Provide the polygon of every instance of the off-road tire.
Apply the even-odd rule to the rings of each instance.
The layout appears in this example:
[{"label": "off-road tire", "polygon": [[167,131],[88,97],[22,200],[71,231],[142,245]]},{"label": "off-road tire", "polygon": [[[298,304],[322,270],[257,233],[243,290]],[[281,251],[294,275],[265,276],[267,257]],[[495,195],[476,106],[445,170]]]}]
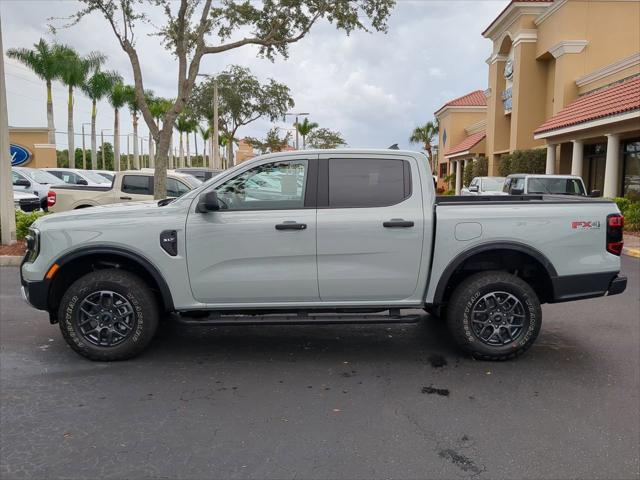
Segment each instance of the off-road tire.
[{"label": "off-road tire", "polygon": [[[459,347],[477,359],[495,361],[502,361],[517,357],[529,349],[536,339],[540,331],[542,318],[540,303],[535,291],[522,279],[506,272],[497,271],[479,273],[472,275],[457,286],[449,300],[447,311],[447,325],[455,341]],[[489,345],[478,338],[472,329],[471,313],[476,301],[486,294],[497,291],[510,293],[518,299],[524,308],[525,316],[523,333],[510,344],[499,346]]]},{"label": "off-road tire", "polygon": [[[81,355],[89,359],[97,361],[113,361],[130,359],[142,352],[152,339],[157,329],[159,317],[159,310],[155,297],[145,282],[135,275],[129,272],[117,269],[107,269],[95,271],[85,275],[74,282],[64,294],[59,307],[60,328],[64,338],[71,348]],[[93,344],[85,339],[77,327],[76,321],[83,299],[87,298],[91,293],[104,290],[112,291],[126,298],[133,308],[135,319],[133,333],[119,344],[107,347]]]}]

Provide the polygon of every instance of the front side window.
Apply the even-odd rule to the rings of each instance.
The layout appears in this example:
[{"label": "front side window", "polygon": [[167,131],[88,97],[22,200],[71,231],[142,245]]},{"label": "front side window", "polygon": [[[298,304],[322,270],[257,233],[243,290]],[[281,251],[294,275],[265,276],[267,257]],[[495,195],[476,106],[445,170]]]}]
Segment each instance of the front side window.
[{"label": "front side window", "polygon": [[308,160],[302,160],[277,162],[260,165],[244,172],[220,185],[216,189],[222,209],[240,210],[304,209],[304,202],[308,170]]},{"label": "front side window", "polygon": [[517,190],[524,191],[524,188],[525,182],[524,178],[518,177],[515,178],[507,179],[504,186],[504,191],[510,193],[512,193],[513,190]]},{"label": "front side window", "polygon": [[147,195],[153,195],[153,186],[152,177],[143,175],[124,175],[122,182],[122,191],[126,193],[134,194]]},{"label": "front side window", "polygon": [[382,159],[360,159],[330,159],[329,164],[329,207],[335,208],[377,207],[394,205],[401,202],[411,194],[411,187],[410,170],[408,162],[402,160]]}]

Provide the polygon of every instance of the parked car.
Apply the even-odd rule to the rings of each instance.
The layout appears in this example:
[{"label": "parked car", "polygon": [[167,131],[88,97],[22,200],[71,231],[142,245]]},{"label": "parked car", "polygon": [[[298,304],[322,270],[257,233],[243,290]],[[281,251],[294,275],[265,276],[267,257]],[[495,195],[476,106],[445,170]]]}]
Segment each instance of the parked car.
[{"label": "parked car", "polygon": [[[503,189],[504,192],[510,195],[552,194],[557,195],[587,196],[583,180],[580,176],[563,175],[523,174],[512,174],[505,178]],[[600,196],[600,191],[593,191],[590,196]]]},{"label": "parked car", "polygon": [[204,182],[220,174],[223,170],[212,169],[208,168],[196,167],[185,167],[176,169],[177,172],[183,173],[190,174]]},{"label": "parked car", "polygon": [[13,190],[18,191],[35,194],[40,200],[41,208],[46,211],[56,203],[56,193],[49,187],[63,183],[60,179],[43,170],[25,167],[12,167],[12,174]]},{"label": "parked car", "polygon": [[115,177],[115,173],[114,171],[104,170],[90,170],[95,173],[96,173],[101,176],[108,180],[110,184],[112,182],[114,177]]},{"label": "parked car", "polygon": [[[108,185],[92,186],[59,185],[53,188],[57,195],[57,203],[50,211],[60,212],[88,207],[133,201],[152,200],[154,191],[153,172],[144,170],[117,172],[113,183]],[[169,171],[167,175],[167,197],[179,197],[202,184],[192,176]]]},{"label": "parked car", "polygon": [[21,210],[25,212],[29,212],[38,211],[41,209],[40,199],[36,195],[19,191],[14,190],[13,193],[14,202],[14,206],[16,210]]},{"label": "parked car", "polygon": [[505,177],[492,177],[486,176],[484,177],[476,177],[471,180],[468,187],[463,188],[461,191],[461,195],[507,195],[507,193],[503,192],[503,188]]},{"label": "parked car", "polygon": [[44,168],[44,170],[59,178],[66,184],[85,186],[95,186],[108,185],[112,182],[96,172],[88,170],[65,168]]},{"label": "parked car", "polygon": [[[183,322],[199,325],[269,323],[274,312],[298,314],[293,323],[393,321],[418,320],[419,316],[402,316],[401,309],[425,308],[437,315],[446,313],[446,321],[457,345],[479,359],[500,360],[518,356],[532,345],[541,329],[541,304],[619,294],[626,289],[626,277],[619,275],[623,219],[614,201],[600,199],[550,196],[436,197],[429,168],[421,155],[411,151],[337,149],[283,152],[251,159],[176,199],[106,206],[45,216],[33,224],[21,273],[23,295],[33,307],[48,311],[51,323],[59,323],[64,338],[77,353],[94,360],[128,359],[141,352],[154,336],[161,314],[178,311]],[[148,193],[148,177],[136,172],[136,183]],[[246,188],[249,182],[269,190],[265,197]],[[115,177],[119,196],[120,181],[133,174],[126,172]],[[279,196],[272,191],[274,183],[281,185]],[[205,312],[213,312],[208,319],[198,318]]]}]

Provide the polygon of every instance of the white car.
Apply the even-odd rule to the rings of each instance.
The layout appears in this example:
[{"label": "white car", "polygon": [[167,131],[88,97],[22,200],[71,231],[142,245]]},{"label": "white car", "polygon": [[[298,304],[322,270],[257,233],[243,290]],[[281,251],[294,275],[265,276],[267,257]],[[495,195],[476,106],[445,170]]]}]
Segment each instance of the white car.
[{"label": "white car", "polygon": [[461,191],[461,195],[507,195],[507,193],[503,191],[505,177],[496,177],[484,176],[482,177],[477,177],[473,178],[468,187],[463,188]]},{"label": "white car", "polygon": [[100,175],[92,171],[88,170],[65,168],[44,168],[44,170],[62,180],[66,184],[88,186],[101,186],[110,185],[111,181]]},{"label": "white car", "polygon": [[36,211],[40,210],[41,206],[40,200],[38,196],[33,194],[14,190],[13,193],[14,204],[15,210],[21,210],[25,212],[29,212]]}]

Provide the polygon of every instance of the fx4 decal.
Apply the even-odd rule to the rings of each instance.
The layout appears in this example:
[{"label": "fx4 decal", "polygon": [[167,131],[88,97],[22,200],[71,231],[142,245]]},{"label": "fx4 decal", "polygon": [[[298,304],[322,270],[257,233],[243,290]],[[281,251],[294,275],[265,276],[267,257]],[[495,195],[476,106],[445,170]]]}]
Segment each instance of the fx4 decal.
[{"label": "fx4 decal", "polygon": [[571,228],[573,229],[582,230],[599,229],[601,225],[599,221],[572,221],[571,224]]}]

